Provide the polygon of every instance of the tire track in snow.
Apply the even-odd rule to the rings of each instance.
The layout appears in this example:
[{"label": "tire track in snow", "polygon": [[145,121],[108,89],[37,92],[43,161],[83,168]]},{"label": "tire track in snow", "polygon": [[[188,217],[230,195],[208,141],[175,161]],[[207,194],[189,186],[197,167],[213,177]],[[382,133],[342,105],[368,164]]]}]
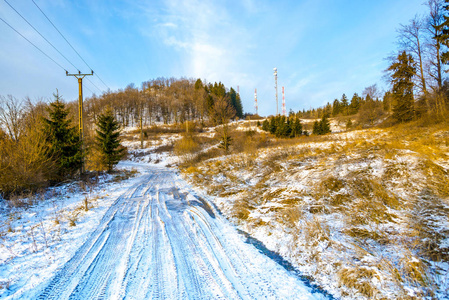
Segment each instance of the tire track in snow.
[{"label": "tire track in snow", "polygon": [[173,171],[157,169],[142,177],[142,181],[131,188],[118,198],[105,214],[97,228],[75,254],[46,285],[38,293],[38,299],[255,299],[318,299],[326,297],[318,295],[312,295],[300,280],[259,252],[251,245],[245,244],[242,238],[222,217],[208,209],[207,199],[202,201],[193,201],[186,186]]}]

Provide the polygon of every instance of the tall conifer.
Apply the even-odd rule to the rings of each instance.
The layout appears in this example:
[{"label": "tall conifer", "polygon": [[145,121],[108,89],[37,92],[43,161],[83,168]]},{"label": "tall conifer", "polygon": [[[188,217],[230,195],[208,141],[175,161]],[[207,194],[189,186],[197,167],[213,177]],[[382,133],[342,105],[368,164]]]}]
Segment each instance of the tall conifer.
[{"label": "tall conifer", "polygon": [[82,144],[77,131],[76,128],[71,125],[72,121],[68,117],[68,110],[57,92],[54,96],[56,100],[50,104],[49,111],[49,119],[44,118],[44,133],[48,147],[47,153],[55,163],[57,171],[53,180],[60,181],[66,178],[65,177],[74,175],[81,166],[83,157],[82,150]]},{"label": "tall conifer", "polygon": [[120,137],[119,123],[115,119],[113,115],[112,110],[108,109],[103,113],[99,116],[97,125],[98,129],[96,131],[97,135],[96,140],[100,151],[103,155],[102,159],[104,163],[107,167],[108,172],[112,171],[113,167],[123,158],[124,154],[124,148],[120,146],[120,142],[119,135]]},{"label": "tall conifer", "polygon": [[412,79],[416,72],[412,56],[403,51],[403,52],[399,54],[397,58],[387,70],[391,72],[391,81],[393,85],[392,91],[392,95],[396,102],[396,104],[393,108],[393,118],[400,122],[406,122],[412,120],[414,113],[414,100],[413,91],[414,85]]}]

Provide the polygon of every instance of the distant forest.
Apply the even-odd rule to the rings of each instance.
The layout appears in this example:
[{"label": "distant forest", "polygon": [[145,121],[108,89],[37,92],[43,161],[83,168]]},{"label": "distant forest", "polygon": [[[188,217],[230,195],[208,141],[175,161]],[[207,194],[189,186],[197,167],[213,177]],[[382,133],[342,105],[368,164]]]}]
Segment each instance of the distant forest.
[{"label": "distant forest", "polygon": [[120,123],[125,126],[137,126],[141,117],[145,126],[153,125],[156,122],[163,122],[164,124],[175,123],[183,123],[186,121],[199,121],[202,123],[209,121],[211,112],[217,99],[222,98],[226,99],[235,112],[234,118],[243,118],[243,108],[240,96],[233,88],[227,89],[222,82],[212,84],[203,82],[199,79],[195,80],[191,79],[159,78],[157,79],[143,82],[140,89],[131,84],[124,89],[116,92],[107,92],[100,96],[96,96],[86,99],[85,104],[85,113],[90,119],[90,124],[95,124],[98,115],[105,106],[110,106],[115,113]]}]

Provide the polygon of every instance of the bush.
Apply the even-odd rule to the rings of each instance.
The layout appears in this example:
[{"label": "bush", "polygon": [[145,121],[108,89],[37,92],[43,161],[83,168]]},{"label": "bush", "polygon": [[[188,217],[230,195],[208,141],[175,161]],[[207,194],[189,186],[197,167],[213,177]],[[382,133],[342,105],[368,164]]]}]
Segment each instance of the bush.
[{"label": "bush", "polygon": [[0,191],[5,199],[9,198],[12,195],[30,191],[32,192],[47,185],[49,179],[55,171],[55,166],[52,160],[46,156],[46,148],[44,138],[36,129],[37,125],[35,129],[22,136],[18,141],[14,141],[7,137],[0,139]]},{"label": "bush", "polygon": [[174,153],[182,158],[184,163],[190,162],[194,159],[195,154],[200,148],[199,144],[196,142],[192,135],[184,135],[183,138],[175,142],[174,147]]}]

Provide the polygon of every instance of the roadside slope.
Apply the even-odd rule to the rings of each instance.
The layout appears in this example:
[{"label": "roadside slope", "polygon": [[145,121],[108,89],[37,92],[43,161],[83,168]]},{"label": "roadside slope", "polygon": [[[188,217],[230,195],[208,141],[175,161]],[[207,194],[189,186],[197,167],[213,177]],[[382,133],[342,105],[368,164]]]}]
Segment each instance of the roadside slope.
[{"label": "roadside slope", "polygon": [[252,236],[260,240],[271,250],[287,258],[297,268],[338,297],[349,299],[356,297],[363,299],[378,297],[392,299],[412,297],[437,297],[442,299],[449,296],[449,187],[449,130],[443,126],[428,129],[400,127],[392,130],[375,129],[330,135],[320,138],[299,139],[294,145],[261,149],[254,153],[243,153],[210,159],[184,170],[184,176],[199,188],[207,192],[224,215]]}]

